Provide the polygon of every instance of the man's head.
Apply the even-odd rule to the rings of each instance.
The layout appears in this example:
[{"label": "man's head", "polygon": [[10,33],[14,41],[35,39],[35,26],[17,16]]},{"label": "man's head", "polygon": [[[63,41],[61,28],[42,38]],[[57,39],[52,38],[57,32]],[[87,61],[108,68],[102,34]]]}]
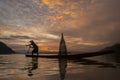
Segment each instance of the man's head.
[{"label": "man's head", "polygon": [[32,40],[28,42],[32,43],[30,44],[33,44],[35,42]]}]

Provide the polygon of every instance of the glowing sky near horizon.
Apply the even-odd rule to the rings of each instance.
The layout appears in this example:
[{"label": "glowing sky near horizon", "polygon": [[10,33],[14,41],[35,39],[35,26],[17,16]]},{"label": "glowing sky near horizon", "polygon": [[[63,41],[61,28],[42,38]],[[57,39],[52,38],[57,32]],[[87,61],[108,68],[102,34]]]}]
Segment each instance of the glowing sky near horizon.
[{"label": "glowing sky near horizon", "polygon": [[119,34],[120,30],[120,9],[119,11],[120,4],[119,6],[120,1],[118,0],[0,0],[0,41],[4,42],[14,49],[16,50],[19,49],[24,49],[23,46],[28,43],[29,40],[33,40],[37,43],[41,50],[57,50],[59,46],[60,36],[61,33],[64,33],[65,38],[67,46],[69,51],[85,51],[98,50],[104,48],[104,46],[110,45],[115,43],[120,42],[120,38]]}]

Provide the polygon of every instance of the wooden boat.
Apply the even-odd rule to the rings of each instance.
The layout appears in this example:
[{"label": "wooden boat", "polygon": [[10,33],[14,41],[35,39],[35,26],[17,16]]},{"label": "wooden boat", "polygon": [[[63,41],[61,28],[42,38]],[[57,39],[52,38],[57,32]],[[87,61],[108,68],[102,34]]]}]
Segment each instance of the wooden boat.
[{"label": "wooden boat", "polygon": [[76,58],[81,58],[90,57],[103,55],[107,54],[111,54],[115,52],[112,50],[108,50],[110,51],[106,51],[92,52],[88,53],[76,54],[70,54],[66,55],[52,54],[42,54],[36,55],[26,54],[26,57],[35,57],[48,58],[73,58],[71,59]]}]

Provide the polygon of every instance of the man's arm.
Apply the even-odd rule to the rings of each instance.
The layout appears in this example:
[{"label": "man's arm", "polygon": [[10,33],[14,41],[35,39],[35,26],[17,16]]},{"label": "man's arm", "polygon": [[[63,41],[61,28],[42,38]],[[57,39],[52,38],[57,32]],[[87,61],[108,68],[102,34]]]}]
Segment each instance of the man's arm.
[{"label": "man's arm", "polygon": [[32,48],[34,47],[30,44],[29,44],[25,46],[30,46],[28,47]]}]

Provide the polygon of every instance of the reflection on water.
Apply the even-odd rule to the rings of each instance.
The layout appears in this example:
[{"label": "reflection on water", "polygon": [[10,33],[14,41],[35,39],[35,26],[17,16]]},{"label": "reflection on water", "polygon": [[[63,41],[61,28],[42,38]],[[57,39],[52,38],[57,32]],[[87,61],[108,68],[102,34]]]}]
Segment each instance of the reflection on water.
[{"label": "reflection on water", "polygon": [[78,64],[87,65],[98,65],[99,68],[115,68],[117,67],[113,64],[108,62],[101,62],[96,60],[86,59],[72,59],[74,60],[70,60]]},{"label": "reflection on water", "polygon": [[120,71],[120,64],[119,62],[120,58],[117,54],[107,55],[95,57],[88,58],[82,59],[74,59],[68,60],[64,58],[54,59],[40,58],[34,57],[28,58],[21,54],[15,54],[11,55],[0,55],[0,80],[81,80],[79,79],[84,80],[120,80],[120,75],[119,77]]},{"label": "reflection on water", "polygon": [[38,57],[32,57],[30,62],[28,64],[28,69],[27,67],[28,71],[28,76],[32,76],[33,75],[32,71],[38,68]]},{"label": "reflection on water", "polygon": [[[59,58],[58,60],[59,66],[59,70],[60,80],[64,80],[66,72],[67,64],[67,59],[65,58]],[[38,57],[33,57],[29,58],[30,60],[29,62],[28,60],[27,68],[28,72],[28,76],[33,76],[34,74],[33,75],[32,71],[37,69],[38,67]],[[52,73],[51,72],[51,74],[52,74]]]},{"label": "reflection on water", "polygon": [[59,58],[59,67],[60,79],[63,80],[64,80],[66,72],[67,64],[67,59],[63,58]]}]

